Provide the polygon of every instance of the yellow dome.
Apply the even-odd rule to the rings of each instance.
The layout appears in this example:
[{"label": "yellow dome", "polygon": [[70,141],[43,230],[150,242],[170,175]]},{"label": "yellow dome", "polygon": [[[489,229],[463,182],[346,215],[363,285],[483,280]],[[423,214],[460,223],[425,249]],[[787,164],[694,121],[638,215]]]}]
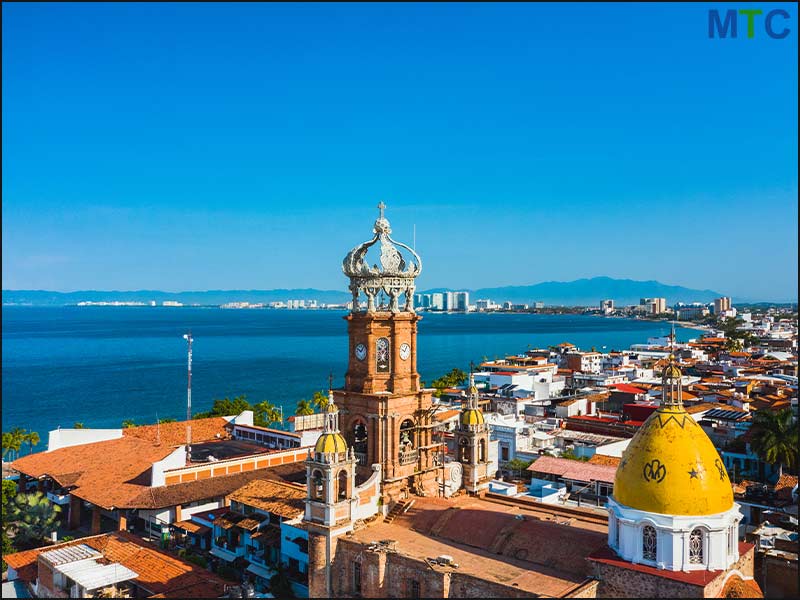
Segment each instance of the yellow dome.
[{"label": "yellow dome", "polygon": [[484,423],[484,417],[481,411],[476,409],[468,409],[463,411],[460,418],[460,423],[463,425],[478,425]]},{"label": "yellow dome", "polygon": [[732,487],[722,460],[707,435],[691,416],[682,407],[660,408],[651,415],[635,435],[624,452],[616,474],[613,496],[620,503],[628,507],[652,513],[701,516],[722,513],[733,507]]},{"label": "yellow dome", "polygon": [[665,367],[663,373],[663,377],[671,379],[681,379],[682,374],[679,368],[673,363],[672,363]]},{"label": "yellow dome", "polygon": [[320,453],[339,453],[347,451],[347,445],[343,436],[339,433],[323,433],[318,439],[315,446],[315,452]]},{"label": "yellow dome", "polygon": [[336,404],[331,403],[326,406],[326,412],[329,413],[338,412],[338,408]]}]

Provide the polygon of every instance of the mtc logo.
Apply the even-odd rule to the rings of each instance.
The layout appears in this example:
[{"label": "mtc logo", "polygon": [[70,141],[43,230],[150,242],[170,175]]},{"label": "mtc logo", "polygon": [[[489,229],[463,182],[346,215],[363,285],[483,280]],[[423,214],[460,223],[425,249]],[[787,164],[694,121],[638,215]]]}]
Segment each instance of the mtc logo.
[{"label": "mtc logo", "polygon": [[[752,39],[755,35],[755,17],[764,13],[761,9],[741,9],[737,11],[733,9],[727,10],[723,19],[717,9],[710,9],[708,20],[708,38],[715,38],[715,31],[719,38],[726,38],[730,32],[731,38],[737,38],[737,31],[738,15],[745,15],[747,19],[747,37]],[[788,36],[790,29],[784,27],[780,32],[775,30],[776,25],[782,26],[784,21],[790,18],[789,13],[782,9],[775,9],[768,12],[764,19],[764,26],[767,35],[774,39],[782,39]],[[778,17],[783,21],[774,22]]]}]

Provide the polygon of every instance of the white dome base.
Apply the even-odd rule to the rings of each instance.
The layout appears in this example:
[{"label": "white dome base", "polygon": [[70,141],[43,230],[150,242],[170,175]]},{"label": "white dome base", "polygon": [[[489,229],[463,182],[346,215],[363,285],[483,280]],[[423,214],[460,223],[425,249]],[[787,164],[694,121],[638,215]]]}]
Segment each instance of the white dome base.
[{"label": "white dome base", "polygon": [[622,559],[635,563],[673,571],[716,570],[726,570],[739,559],[738,544],[738,524],[742,517],[738,504],[734,503],[730,510],[716,515],[690,516],[677,516],[646,512],[625,506],[617,502],[612,496],[608,498],[609,521],[609,545]]}]

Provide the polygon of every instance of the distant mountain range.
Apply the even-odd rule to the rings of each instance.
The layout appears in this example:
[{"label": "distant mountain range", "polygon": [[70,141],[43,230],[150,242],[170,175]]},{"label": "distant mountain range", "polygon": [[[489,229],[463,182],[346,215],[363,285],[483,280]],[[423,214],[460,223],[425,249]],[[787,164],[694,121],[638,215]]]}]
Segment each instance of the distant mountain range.
[{"label": "distant mountain range", "polygon": [[[664,297],[670,305],[676,302],[709,302],[723,294],[712,290],[699,290],[678,286],[668,285],[655,281],[640,281],[602,277],[565,282],[545,282],[533,285],[496,287],[469,290],[471,303],[480,298],[488,298],[497,302],[532,303],[539,300],[547,305],[580,306],[598,306],[600,299],[613,299],[617,305],[637,304],[642,297]],[[218,305],[230,302],[266,303],[291,299],[304,300],[316,300],[321,303],[340,304],[348,302],[352,295],[343,291],[304,288],[300,289],[187,291],[174,293],[155,290],[121,291],[88,291],[60,292],[37,290],[2,290],[3,305],[23,305],[46,306],[73,305],[82,302],[152,302],[176,301],[185,304]],[[445,288],[420,290],[424,293],[458,290]]]},{"label": "distant mountain range", "polygon": [[598,306],[601,299],[612,299],[618,305],[638,304],[641,298],[650,297],[665,297],[669,306],[677,302],[709,302],[724,294],[711,290],[700,290],[665,284],[653,280],[641,281],[603,277],[594,277],[565,282],[550,281],[532,285],[483,288],[470,291],[470,303],[480,298],[492,299],[497,302],[506,301],[517,303],[531,303],[540,301],[548,305],[579,306]]}]

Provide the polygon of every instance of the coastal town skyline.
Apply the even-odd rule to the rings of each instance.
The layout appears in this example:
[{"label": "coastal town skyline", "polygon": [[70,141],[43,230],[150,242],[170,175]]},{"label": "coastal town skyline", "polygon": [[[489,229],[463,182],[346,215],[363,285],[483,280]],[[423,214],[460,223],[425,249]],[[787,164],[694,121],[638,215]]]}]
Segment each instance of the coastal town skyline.
[{"label": "coastal town skyline", "polygon": [[[372,214],[378,200],[386,202],[396,234],[425,251],[426,267],[418,286],[472,289],[599,276],[661,281],[753,300],[796,301],[797,282],[797,38],[708,39],[708,5],[541,5],[514,9],[486,4],[426,7],[255,5],[61,5],[8,3],[3,6],[3,289],[228,289],[299,288],[342,289],[345,280],[319,247],[345,247],[353,224]],[[778,4],[795,20],[796,6]]]}]

